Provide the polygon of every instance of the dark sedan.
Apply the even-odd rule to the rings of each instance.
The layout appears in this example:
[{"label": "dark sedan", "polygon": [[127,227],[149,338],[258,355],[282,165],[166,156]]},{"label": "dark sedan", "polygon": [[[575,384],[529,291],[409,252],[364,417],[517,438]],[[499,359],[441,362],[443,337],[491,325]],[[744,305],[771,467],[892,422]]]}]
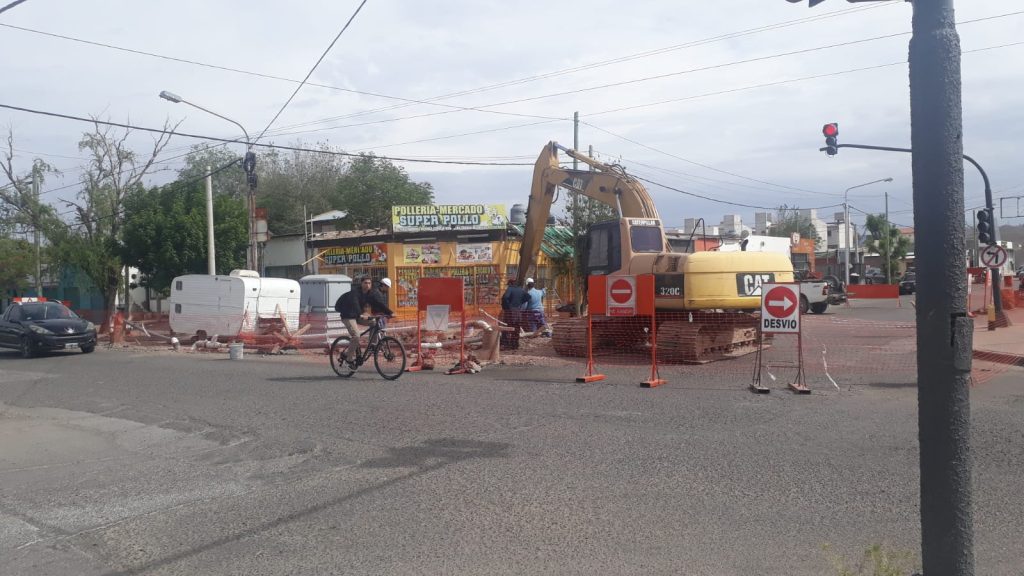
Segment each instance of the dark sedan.
[{"label": "dark sedan", "polygon": [[40,352],[76,348],[85,353],[91,353],[95,349],[97,336],[96,328],[92,323],[80,317],[59,302],[50,302],[40,299],[17,299],[0,318],[0,347],[17,349],[23,358],[29,358]]},{"label": "dark sedan", "polygon": [[899,294],[903,295],[904,294],[911,295],[916,293],[916,275],[913,273],[907,273],[899,284]]}]

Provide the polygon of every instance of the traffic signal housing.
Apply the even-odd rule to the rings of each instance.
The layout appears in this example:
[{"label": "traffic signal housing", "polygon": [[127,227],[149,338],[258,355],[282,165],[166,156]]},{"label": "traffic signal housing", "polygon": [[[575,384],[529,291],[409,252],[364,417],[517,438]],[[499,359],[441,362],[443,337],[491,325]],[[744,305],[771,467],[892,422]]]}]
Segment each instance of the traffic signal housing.
[{"label": "traffic signal housing", "polygon": [[993,228],[992,221],[992,213],[987,209],[983,209],[976,212],[976,230],[979,243],[989,245],[994,244]]},{"label": "traffic signal housing", "polygon": [[823,126],[822,132],[825,137],[825,147],[824,149],[829,156],[835,156],[838,152],[838,143],[837,139],[839,132],[838,123],[830,123]]}]

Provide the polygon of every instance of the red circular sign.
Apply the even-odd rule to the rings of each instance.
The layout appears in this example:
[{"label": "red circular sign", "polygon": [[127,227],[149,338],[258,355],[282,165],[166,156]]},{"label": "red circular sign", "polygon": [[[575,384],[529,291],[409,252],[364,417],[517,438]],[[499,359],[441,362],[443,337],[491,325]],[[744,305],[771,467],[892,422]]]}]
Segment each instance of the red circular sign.
[{"label": "red circular sign", "polygon": [[621,278],[613,281],[609,289],[610,297],[616,304],[624,304],[629,302],[633,297],[633,288],[632,283],[627,280]]},{"label": "red circular sign", "polygon": [[766,312],[771,316],[775,318],[785,318],[791,316],[798,303],[798,299],[793,299],[793,291],[788,287],[777,286],[768,292],[764,298],[764,307]]}]

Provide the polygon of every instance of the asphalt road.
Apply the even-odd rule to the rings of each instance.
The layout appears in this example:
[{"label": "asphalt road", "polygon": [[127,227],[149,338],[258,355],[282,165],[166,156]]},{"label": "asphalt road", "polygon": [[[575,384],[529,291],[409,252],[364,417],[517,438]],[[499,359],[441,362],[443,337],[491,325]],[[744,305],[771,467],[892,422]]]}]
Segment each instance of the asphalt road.
[{"label": "asphalt road", "polygon": [[[853,560],[874,543],[894,552],[919,550],[916,388],[860,381],[798,397],[778,389],[767,395],[752,395],[741,384],[707,369],[652,390],[637,387],[637,370],[611,369],[606,383],[575,384],[575,368],[492,367],[477,375],[410,374],[390,383],[365,370],[349,381],[334,377],[323,358],[267,357],[230,361],[223,355],[98,351],[91,355],[65,355],[27,360],[0,352],[0,573],[15,575],[201,574],[555,574],[834,575],[824,545]],[[972,390],[977,574],[1020,576],[1024,550],[1024,391],[1021,371],[1014,369]]]}]

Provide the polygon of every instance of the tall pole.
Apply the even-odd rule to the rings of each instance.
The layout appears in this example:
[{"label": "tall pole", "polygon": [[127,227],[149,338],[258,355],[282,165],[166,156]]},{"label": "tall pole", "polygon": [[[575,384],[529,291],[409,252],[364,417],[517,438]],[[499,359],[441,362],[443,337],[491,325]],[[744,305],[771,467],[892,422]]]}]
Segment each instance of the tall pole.
[{"label": "tall pole", "polygon": [[885,225],[884,229],[885,247],[886,282],[887,284],[891,284],[891,243],[889,218],[888,197],[888,192],[885,192]]},{"label": "tall pole", "polygon": [[960,47],[955,25],[953,0],[914,0],[913,31],[909,52],[913,190],[917,244],[916,265],[918,278],[916,304],[921,515],[923,573],[929,576],[972,576],[974,572],[971,479],[969,381],[971,370],[973,322],[967,315],[965,248]]},{"label": "tall pole", "polygon": [[40,176],[37,167],[33,165],[33,172],[32,183],[34,202],[32,213],[36,262],[35,281],[36,296],[42,298],[43,294],[41,272],[41,259],[40,208]]},{"label": "tall pole", "polygon": [[212,183],[212,167],[208,165],[206,179],[206,204],[207,230],[208,270],[208,275],[216,275],[215,239],[214,234],[214,223]]},{"label": "tall pole", "polygon": [[[573,150],[579,150],[579,115],[578,111],[574,113],[574,129]],[[576,170],[578,169],[578,161],[574,156],[573,161],[573,169]]]},{"label": "tall pole", "polygon": [[845,270],[844,277],[845,286],[849,286],[850,282],[850,242],[849,217],[848,195],[849,189],[844,194],[844,201],[843,205],[844,209],[844,268]]}]

